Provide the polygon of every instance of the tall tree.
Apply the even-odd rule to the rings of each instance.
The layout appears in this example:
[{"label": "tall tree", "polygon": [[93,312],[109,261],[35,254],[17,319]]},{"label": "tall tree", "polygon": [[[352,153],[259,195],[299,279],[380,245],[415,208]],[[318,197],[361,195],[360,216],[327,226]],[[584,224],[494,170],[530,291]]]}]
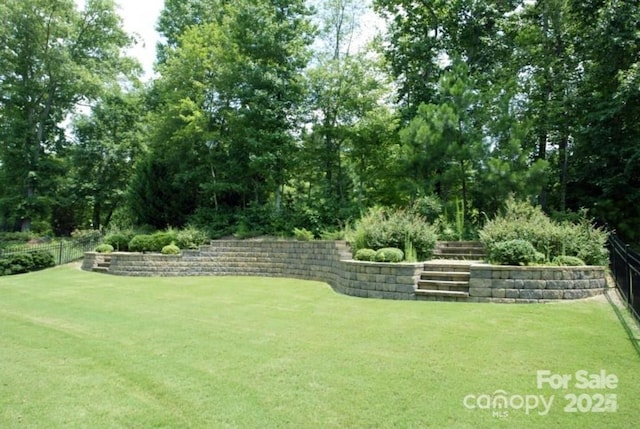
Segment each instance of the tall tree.
[{"label": "tall tree", "polygon": [[[223,3],[220,10],[220,19],[189,27],[179,38],[176,46],[159,69],[162,77],[156,82],[156,90],[161,100],[155,114],[158,125],[149,156],[171,168],[165,181],[184,180],[185,187],[194,192],[195,207],[234,208],[273,201],[276,212],[281,205],[283,187],[289,177],[300,105],[305,95],[301,73],[309,58],[308,47],[312,41],[313,30],[309,20],[310,12],[304,1],[256,0]],[[188,217],[194,206],[183,208],[182,214]]]},{"label": "tall tree", "polygon": [[0,173],[6,186],[0,192],[0,204],[10,227],[17,227],[23,230],[29,229],[33,220],[45,220],[50,210],[50,199],[54,198],[52,180],[63,172],[55,169],[56,155],[61,153],[66,143],[62,122],[79,102],[95,99],[109,82],[115,84],[119,75],[133,69],[133,62],[123,60],[121,53],[131,40],[121,29],[121,20],[116,13],[113,0],[88,0],[84,10],[76,10],[74,0],[6,0],[0,6],[0,19],[4,23],[0,32],[0,44],[4,47],[0,52],[0,113],[4,125],[0,129]]},{"label": "tall tree", "polygon": [[87,218],[78,220],[85,226],[90,226],[96,229],[108,226],[115,211],[123,206],[127,187],[133,172],[133,167],[142,152],[143,131],[141,126],[142,106],[140,94],[135,92],[123,93],[115,91],[105,95],[90,113],[77,116],[73,122],[75,143],[70,150],[72,185],[70,190],[89,212]]}]

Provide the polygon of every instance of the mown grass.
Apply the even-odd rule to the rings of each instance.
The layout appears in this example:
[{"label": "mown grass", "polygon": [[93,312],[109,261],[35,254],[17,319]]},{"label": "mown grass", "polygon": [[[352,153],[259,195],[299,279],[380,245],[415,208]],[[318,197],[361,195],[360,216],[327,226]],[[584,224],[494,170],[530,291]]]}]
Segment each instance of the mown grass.
[{"label": "mown grass", "polygon": [[[636,428],[640,388],[640,358],[607,301],[590,301],[544,305],[512,305],[404,302],[352,298],[334,293],[326,284],[299,280],[240,277],[127,278],[82,272],[69,265],[41,272],[0,278],[0,427],[5,428],[428,428]],[[499,389],[510,394],[556,396],[548,416],[510,408],[506,417],[497,417],[488,409],[466,409],[462,402],[466,395],[492,394]],[[559,374],[574,374],[579,370],[613,373],[620,379],[616,389],[585,391],[571,387],[567,390],[536,389],[536,371],[546,369]],[[619,410],[608,413],[565,413],[565,393],[615,393]]]}]

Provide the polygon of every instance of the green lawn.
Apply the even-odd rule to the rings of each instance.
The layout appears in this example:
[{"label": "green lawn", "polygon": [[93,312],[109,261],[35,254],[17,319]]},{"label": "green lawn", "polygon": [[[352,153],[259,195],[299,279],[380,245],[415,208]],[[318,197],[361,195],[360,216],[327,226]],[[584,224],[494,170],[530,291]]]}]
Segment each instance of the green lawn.
[{"label": "green lawn", "polygon": [[[359,299],[336,294],[324,283],[297,280],[242,277],[126,278],[83,272],[70,265],[41,272],[0,278],[0,428],[14,428],[420,428],[636,428],[640,423],[640,358],[610,305],[605,300],[541,305],[511,305],[411,302]],[[534,398],[554,399],[547,415],[539,415],[543,408],[499,410],[476,407],[486,396],[502,389],[517,408],[520,396],[534,404]],[[619,379],[615,388],[589,390],[576,387],[575,372],[583,370],[592,375],[603,370]],[[567,389],[537,388],[537,369],[573,376]],[[617,401],[616,412],[564,412],[575,394],[583,411],[602,404],[602,398]]]}]

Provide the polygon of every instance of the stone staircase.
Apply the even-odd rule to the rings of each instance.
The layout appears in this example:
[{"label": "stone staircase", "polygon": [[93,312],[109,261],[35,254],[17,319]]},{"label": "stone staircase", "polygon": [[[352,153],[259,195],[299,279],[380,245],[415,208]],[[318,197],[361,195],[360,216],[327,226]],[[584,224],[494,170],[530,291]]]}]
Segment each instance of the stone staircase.
[{"label": "stone staircase", "polygon": [[417,284],[415,294],[416,300],[443,301],[467,301],[469,294],[470,266],[482,260],[485,254],[482,245],[477,242],[438,242],[434,254],[434,260],[425,262],[423,271]]},{"label": "stone staircase", "polygon": [[470,241],[438,241],[434,250],[433,259],[462,260],[474,260],[476,261],[483,260],[485,256],[485,252],[483,246],[480,242]]},{"label": "stone staircase", "polygon": [[104,255],[97,263],[92,269],[93,272],[108,273],[111,263],[111,256],[107,255]]}]

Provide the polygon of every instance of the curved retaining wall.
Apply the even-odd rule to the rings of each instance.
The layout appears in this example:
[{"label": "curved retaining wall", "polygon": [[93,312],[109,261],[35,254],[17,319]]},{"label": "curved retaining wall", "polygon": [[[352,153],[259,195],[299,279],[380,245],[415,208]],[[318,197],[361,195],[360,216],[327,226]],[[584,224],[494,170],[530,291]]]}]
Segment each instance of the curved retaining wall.
[{"label": "curved retaining wall", "polygon": [[[347,243],[338,241],[291,241],[215,240],[208,246],[202,246],[200,250],[186,250],[180,255],[169,255],[115,252],[108,255],[110,259],[109,274],[132,276],[243,275],[297,278],[327,282],[338,292],[353,296],[362,297],[411,300],[415,298],[415,286],[424,266],[420,263],[408,263],[394,264],[353,261]],[[82,268],[90,271],[104,261],[105,255],[89,251],[84,258]]]},{"label": "curved retaining wall", "polygon": [[[312,241],[308,242],[276,240],[263,241],[243,240],[217,240],[197,250],[184,250],[181,255],[169,255],[115,252],[108,255],[110,263],[107,273],[126,276],[185,276],[208,275],[237,275],[285,277],[326,282],[336,291],[350,296],[389,299],[416,300],[424,297],[416,297],[415,291],[424,267],[424,263],[402,263],[396,264],[355,261],[351,259],[351,253],[345,242],[335,241]],[[511,267],[476,264],[470,267],[469,302],[544,302],[550,300],[583,298],[601,294],[606,286],[604,267]],[[104,261],[106,255],[88,251],[83,261],[82,268],[90,271]]]}]

